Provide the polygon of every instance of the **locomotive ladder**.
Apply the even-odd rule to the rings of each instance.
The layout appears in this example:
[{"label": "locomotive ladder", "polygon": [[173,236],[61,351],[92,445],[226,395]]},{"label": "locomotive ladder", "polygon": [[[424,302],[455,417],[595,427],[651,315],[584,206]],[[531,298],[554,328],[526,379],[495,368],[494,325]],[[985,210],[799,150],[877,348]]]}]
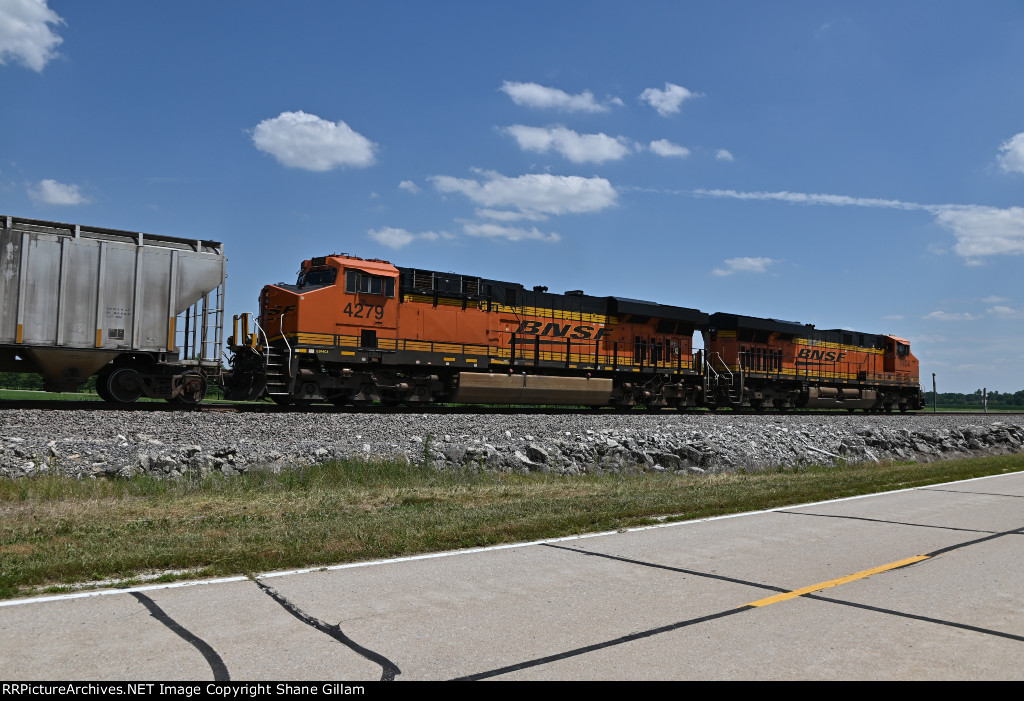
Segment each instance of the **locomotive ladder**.
[{"label": "locomotive ladder", "polygon": [[[705,356],[703,377],[704,393],[704,402],[716,404],[721,391],[724,391],[729,403],[735,407],[743,403],[743,381],[742,372],[738,375],[733,373],[718,353],[709,353]],[[716,358],[721,370],[716,369]]]},{"label": "locomotive ladder", "polygon": [[289,401],[291,393],[290,380],[291,372],[292,350],[283,326],[284,312],[279,317],[279,330],[287,350],[270,344],[267,338],[265,360],[266,394],[272,398],[282,398]]},{"label": "locomotive ladder", "polygon": [[284,350],[268,345],[266,349],[265,362],[266,388],[267,395],[271,397],[290,397],[288,355]]}]

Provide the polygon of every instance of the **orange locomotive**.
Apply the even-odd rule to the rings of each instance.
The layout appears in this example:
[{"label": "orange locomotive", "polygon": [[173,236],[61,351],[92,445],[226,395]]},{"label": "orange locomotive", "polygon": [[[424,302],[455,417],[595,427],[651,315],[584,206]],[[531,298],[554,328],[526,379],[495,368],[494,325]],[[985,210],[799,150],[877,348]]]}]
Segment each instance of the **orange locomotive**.
[{"label": "orange locomotive", "polygon": [[[807,332],[814,327],[795,326],[807,339],[787,330],[766,333],[765,342],[739,342],[758,320],[719,314],[712,317],[698,310],[618,297],[595,297],[578,290],[550,294],[545,287],[524,288],[521,284],[396,266],[382,260],[366,260],[341,254],[304,261],[295,285],[269,285],[261,292],[259,319],[251,328],[248,315],[235,319],[232,368],[226,379],[227,398],[246,399],[268,396],[280,405],[319,402],[423,406],[436,402],[607,406],[628,409],[639,404],[650,408],[712,406],[753,407],[840,406],[869,409],[920,408],[917,362],[907,351],[898,356],[900,385],[884,392],[867,389],[889,381],[865,363],[877,353],[847,350],[841,368],[820,369],[806,363],[829,342],[823,335],[848,332]],[[708,352],[693,352],[693,333],[701,328]]]},{"label": "orange locomotive", "polygon": [[699,367],[694,364],[692,341],[695,329],[707,322],[707,315],[697,310],[615,297],[594,297],[577,290],[555,295],[544,288],[525,289],[521,284],[395,266],[383,261],[335,255],[304,261],[296,284],[265,286],[260,298],[260,319],[252,331],[246,318],[236,319],[233,367],[227,382],[229,398],[254,398],[266,394],[280,404],[317,402],[427,405],[436,402],[524,404],[698,406],[703,398]]},{"label": "orange locomotive", "polygon": [[899,337],[859,333],[841,329],[820,330],[808,324],[717,313],[710,316],[708,326],[704,329],[705,349],[704,371],[708,405],[750,406],[756,409],[767,407],[838,408],[891,411],[896,406],[902,411],[924,408],[924,402],[919,383],[919,362],[910,352],[909,342]]}]

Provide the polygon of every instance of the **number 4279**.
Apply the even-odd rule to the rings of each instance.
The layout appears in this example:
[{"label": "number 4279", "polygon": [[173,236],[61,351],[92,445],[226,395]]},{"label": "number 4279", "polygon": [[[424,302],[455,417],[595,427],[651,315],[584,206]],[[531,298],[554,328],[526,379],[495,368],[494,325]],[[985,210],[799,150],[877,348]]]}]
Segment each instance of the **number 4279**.
[{"label": "number 4279", "polygon": [[384,314],[384,309],[383,305],[366,305],[359,303],[354,304],[350,303],[345,306],[343,312],[350,317],[359,318],[364,318],[368,319],[372,317],[379,320],[383,318]]}]

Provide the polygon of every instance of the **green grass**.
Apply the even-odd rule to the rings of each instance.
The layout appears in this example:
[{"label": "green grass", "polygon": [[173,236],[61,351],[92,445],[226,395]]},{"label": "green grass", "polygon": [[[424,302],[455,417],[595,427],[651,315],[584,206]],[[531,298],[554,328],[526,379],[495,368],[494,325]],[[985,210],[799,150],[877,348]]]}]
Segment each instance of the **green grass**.
[{"label": "green grass", "polygon": [[543,474],[493,474],[478,471],[442,472],[406,464],[349,462],[302,468],[276,474],[258,472],[243,476],[171,481],[142,476],[117,480],[78,480],[48,476],[0,481],[0,598],[61,589],[80,582],[135,579],[164,573],[161,580],[254,573],[277,569],[315,566],[552,537],[650,524],[662,520],[685,520],[1024,470],[1024,455],[917,464],[869,464],[833,468],[815,467],[729,475],[693,476],[644,473],[566,477]]},{"label": "green grass", "polygon": [[85,401],[93,400],[102,401],[95,393],[53,393],[40,390],[22,390],[0,389],[0,400],[18,400],[22,401],[33,400]]},{"label": "green grass", "polygon": [[[47,400],[60,401],[104,401],[94,392],[54,393],[41,390],[16,390],[0,388],[0,400],[25,401]],[[226,400],[221,399],[217,397],[208,396],[203,400],[203,404],[212,404],[225,403]],[[137,402],[163,402],[166,400],[140,397]],[[232,401],[227,403],[235,404],[240,403]]]}]

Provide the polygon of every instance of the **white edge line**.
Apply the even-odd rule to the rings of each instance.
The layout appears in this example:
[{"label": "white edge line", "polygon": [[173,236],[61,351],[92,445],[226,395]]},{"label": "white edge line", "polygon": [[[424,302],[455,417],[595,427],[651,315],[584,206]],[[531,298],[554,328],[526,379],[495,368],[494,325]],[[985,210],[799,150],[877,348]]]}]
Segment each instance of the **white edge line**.
[{"label": "white edge line", "polygon": [[[1013,475],[1021,472],[990,475],[945,483],[854,496],[748,512],[628,528],[525,542],[433,553],[404,557],[327,566],[261,573],[256,575],[255,579],[263,579],[383,565],[472,554],[593,538],[657,529],[692,525],[720,520],[773,513],[785,509],[801,508],[927,489]],[[110,589],[4,601],[0,601],[0,607],[102,596],[165,589],[246,581],[250,578],[243,576],[148,585],[119,589]]]},{"label": "white edge line", "polygon": [[249,579],[244,576],[231,577],[159,584],[81,592],[76,593],[45,596],[6,601],[0,601],[0,607],[49,601],[58,601],[138,592],[161,589],[179,588],[209,584],[217,584],[242,581]]}]

